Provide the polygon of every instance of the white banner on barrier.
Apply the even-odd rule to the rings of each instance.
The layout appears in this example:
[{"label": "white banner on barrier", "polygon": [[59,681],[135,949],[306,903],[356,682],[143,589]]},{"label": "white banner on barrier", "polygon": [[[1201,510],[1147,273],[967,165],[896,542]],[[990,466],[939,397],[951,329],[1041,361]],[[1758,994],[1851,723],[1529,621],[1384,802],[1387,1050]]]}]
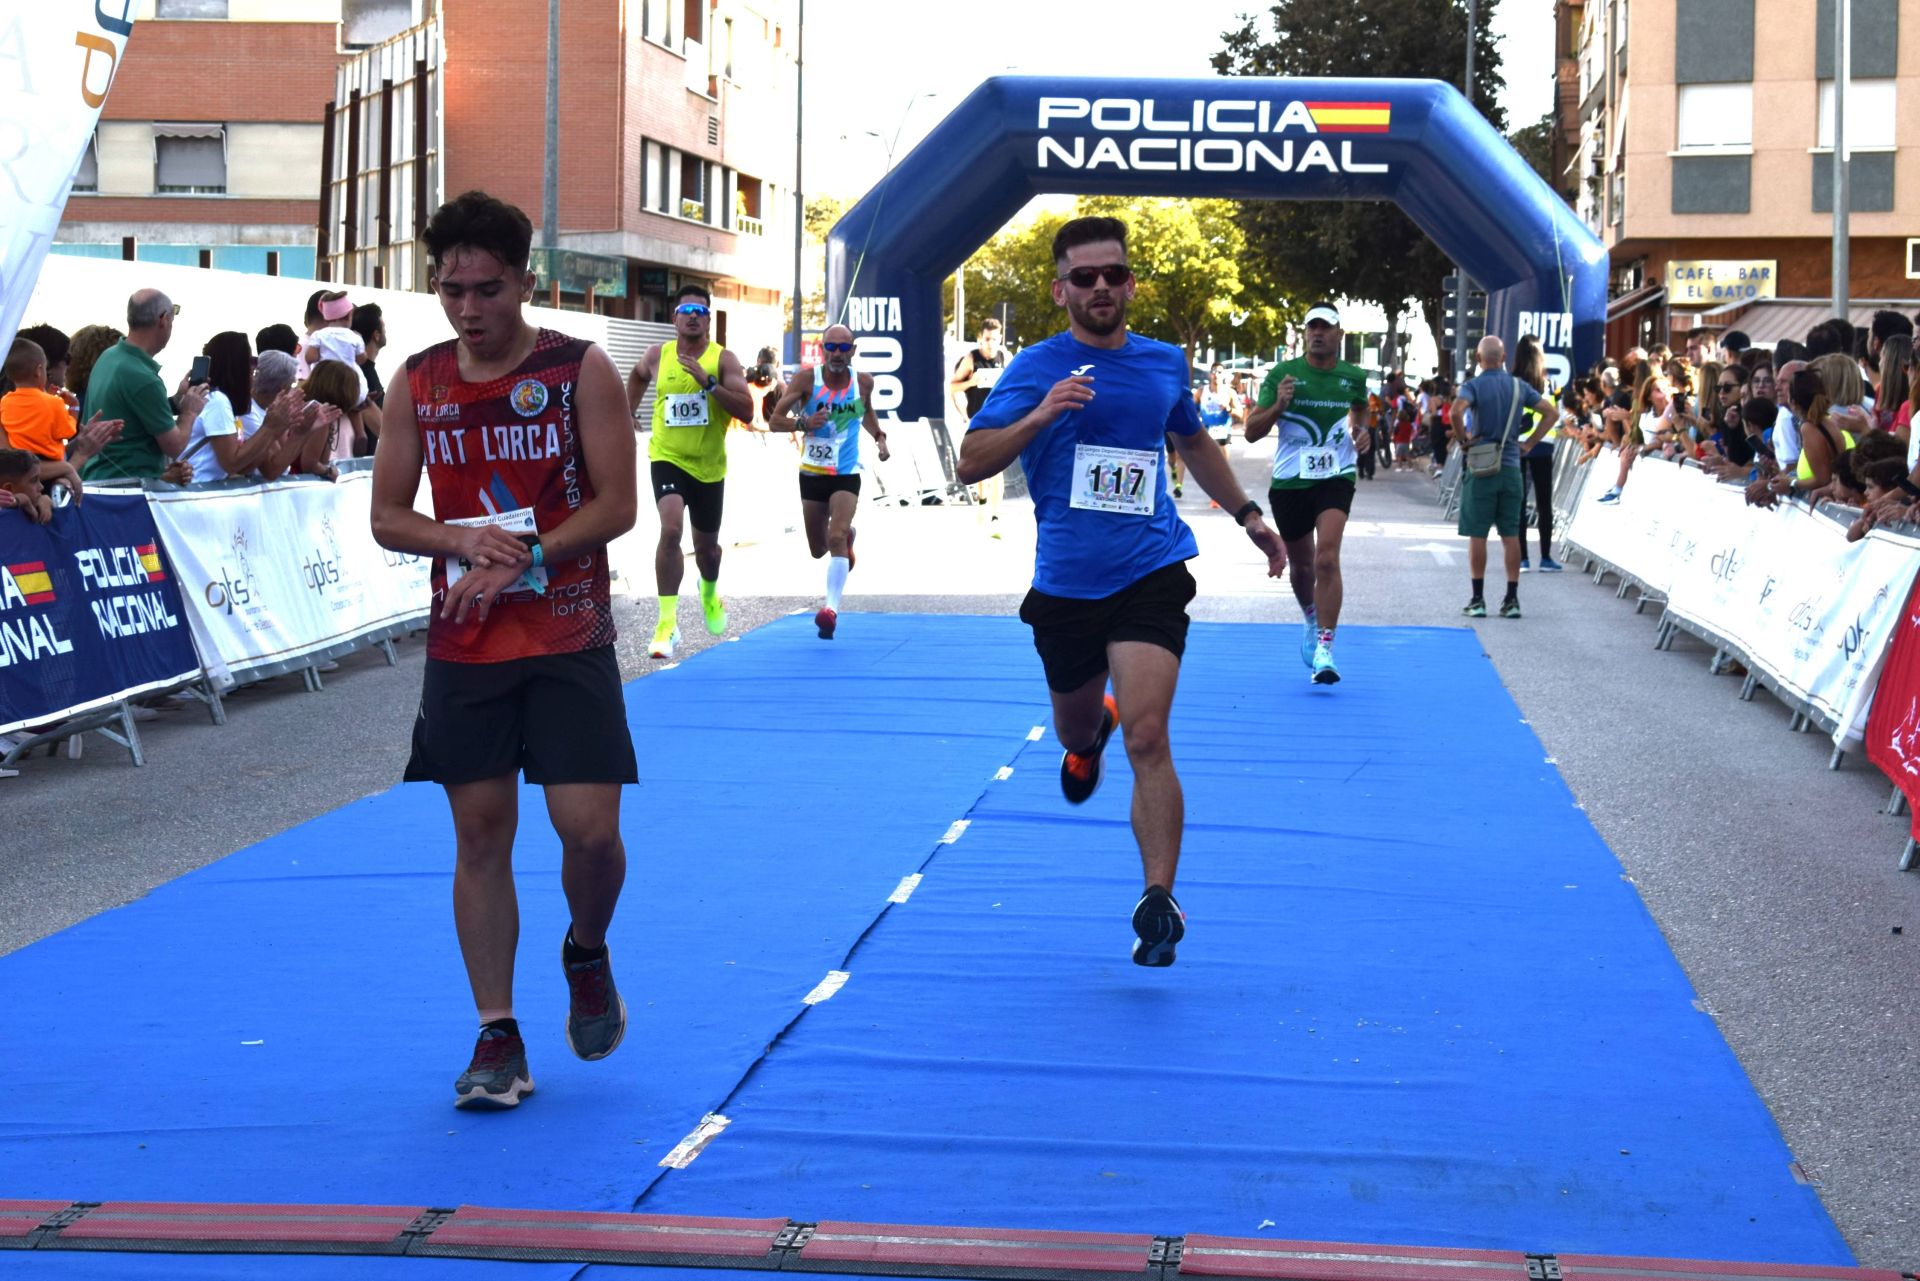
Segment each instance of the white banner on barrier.
[{"label": "white banner on barrier", "polygon": [[336,484],[294,480],[241,488],[150,492],[147,497],[162,539],[177,566],[196,641],[210,673],[223,683],[256,669],[285,664],[402,623],[423,623],[430,609],[430,567],[424,558],[391,553],[375,544],[370,529],[371,471],[346,471]]},{"label": "white banner on barrier", "polygon": [[[1834,740],[1843,746],[1863,736],[1873,687],[1920,560],[1920,540],[1880,530],[1849,544],[1839,523],[1795,502],[1770,510],[1748,506],[1741,487],[1717,482],[1702,471],[1646,459],[1636,464],[1617,504],[1598,504],[1599,489],[1590,481],[1581,499],[1571,539],[1584,551],[1621,569],[1666,596],[1668,615],[1725,641],[1782,691],[1835,725]],[[1615,471],[1618,457],[1605,450],[1590,466]]]},{"label": "white banner on barrier", "polygon": [[130,5],[121,5],[118,17],[106,14],[107,5],[65,4],[11,4],[0,18],[0,60],[7,68],[0,76],[0,166],[7,179],[0,182],[0,342],[11,343],[33,291],[43,262],[57,230],[77,167],[90,141],[132,24]]}]

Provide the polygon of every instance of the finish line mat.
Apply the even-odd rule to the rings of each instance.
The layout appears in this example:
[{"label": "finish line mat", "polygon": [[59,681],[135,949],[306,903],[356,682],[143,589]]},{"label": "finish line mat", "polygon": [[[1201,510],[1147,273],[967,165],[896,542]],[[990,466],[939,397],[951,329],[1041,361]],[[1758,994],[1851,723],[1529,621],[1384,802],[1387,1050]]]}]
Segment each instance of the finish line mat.
[{"label": "finish line mat", "polygon": [[[1126,959],[1140,872],[1126,824],[1130,775],[1116,739],[1102,793],[1076,811],[1061,800],[1042,682],[1026,631],[1012,619],[852,614],[830,645],[792,617],[627,687],[644,781],[624,805],[631,874],[611,938],[632,1032],[613,1060],[579,1064],[564,1049],[557,852],[536,791],[525,792],[517,856],[523,924],[517,1003],[539,1092],[514,1114],[474,1116],[450,1108],[450,1085],[471,1044],[471,1021],[447,904],[452,838],[437,789],[402,787],[310,822],[0,961],[16,1079],[0,1121],[0,1196],[47,1203],[208,1202],[584,1211],[873,1224],[939,1223],[1164,1237],[1418,1243],[1427,1248],[1849,1264],[1850,1255],[1654,926],[1466,630],[1348,629],[1339,645],[1346,681],[1329,691],[1308,686],[1293,626],[1195,625],[1171,732],[1188,802],[1180,897],[1190,920],[1175,968],[1142,971]],[[7,1276],[277,1276],[480,1275],[503,1265],[464,1260],[108,1255],[42,1249],[0,1255]]]}]

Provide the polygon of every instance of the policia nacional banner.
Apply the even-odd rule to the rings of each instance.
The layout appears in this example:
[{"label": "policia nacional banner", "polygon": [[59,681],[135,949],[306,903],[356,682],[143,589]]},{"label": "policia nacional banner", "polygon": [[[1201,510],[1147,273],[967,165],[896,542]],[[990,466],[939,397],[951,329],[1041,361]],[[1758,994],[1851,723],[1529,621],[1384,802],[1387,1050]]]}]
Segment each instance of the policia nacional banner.
[{"label": "policia nacional banner", "polygon": [[201,674],[176,581],[161,547],[144,495],[95,492],[81,503],[56,510],[49,526],[35,525],[14,510],[0,510],[0,733],[35,726],[105,706],[140,693],[180,684]]}]

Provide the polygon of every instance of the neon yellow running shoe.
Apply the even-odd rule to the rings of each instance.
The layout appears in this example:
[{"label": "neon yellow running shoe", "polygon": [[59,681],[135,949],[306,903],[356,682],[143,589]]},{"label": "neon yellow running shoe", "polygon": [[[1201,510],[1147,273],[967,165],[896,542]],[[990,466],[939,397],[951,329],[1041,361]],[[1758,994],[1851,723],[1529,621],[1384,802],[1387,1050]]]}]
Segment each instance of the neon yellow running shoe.
[{"label": "neon yellow running shoe", "polygon": [[726,633],[728,622],[727,613],[717,589],[717,584],[704,579],[700,580],[700,596],[706,626],[711,635],[720,636]]},{"label": "neon yellow running shoe", "polygon": [[655,659],[667,659],[672,657],[675,647],[681,638],[679,629],[672,619],[663,619],[657,627],[648,649],[649,657]]}]

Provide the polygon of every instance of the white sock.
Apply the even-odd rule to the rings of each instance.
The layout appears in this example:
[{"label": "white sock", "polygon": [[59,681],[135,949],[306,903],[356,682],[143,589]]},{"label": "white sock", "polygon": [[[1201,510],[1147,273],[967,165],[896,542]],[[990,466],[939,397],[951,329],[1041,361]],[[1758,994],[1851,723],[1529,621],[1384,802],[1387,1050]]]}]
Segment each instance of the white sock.
[{"label": "white sock", "polygon": [[830,558],[827,580],[827,607],[837,612],[840,608],[841,598],[849,573],[850,563],[847,557],[835,556]]}]

